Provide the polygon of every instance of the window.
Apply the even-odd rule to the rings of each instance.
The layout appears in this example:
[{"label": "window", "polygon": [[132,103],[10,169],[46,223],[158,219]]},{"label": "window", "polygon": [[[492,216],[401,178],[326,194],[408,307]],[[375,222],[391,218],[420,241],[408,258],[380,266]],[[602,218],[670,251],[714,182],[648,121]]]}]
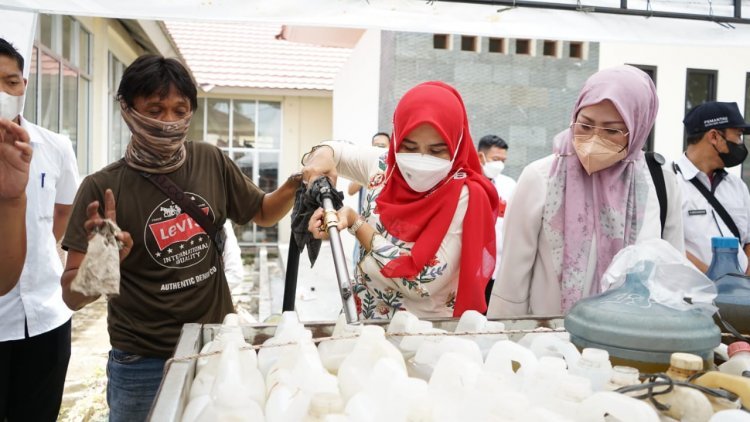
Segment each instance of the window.
[{"label": "window", "polygon": [[109,115],[110,119],[109,124],[110,133],[109,138],[109,147],[108,154],[109,162],[113,162],[118,160],[124,156],[125,150],[130,138],[130,132],[121,115],[121,107],[116,97],[119,86],[125,67],[125,65],[110,52],[109,54],[108,73],[108,98],[110,99],[109,108]]},{"label": "window", "polygon": [[517,39],[515,43],[516,45],[516,54],[521,55],[531,55],[531,40],[527,39]]},{"label": "window", "polygon": [[715,101],[716,97],[716,81],[717,71],[712,70],[692,69],[687,69],[686,83],[685,112],[700,104],[709,101]]},{"label": "window", "polygon": [[55,132],[68,136],[72,142],[78,159],[78,168],[81,173],[88,173],[88,153],[90,142],[91,48],[91,34],[77,21],[69,16],[51,15],[40,15],[36,39],[32,53],[24,116],[28,120]]},{"label": "window", "polygon": [[505,45],[504,41],[506,41],[502,38],[489,38],[489,52],[492,53],[505,53]]},{"label": "window", "polygon": [[581,42],[570,42],[569,47],[569,58],[579,59],[583,59],[583,43]]},{"label": "window", "polygon": [[[216,145],[235,162],[243,173],[252,180],[262,189],[267,192],[275,190],[279,184],[279,167],[281,143],[282,115],[280,102],[241,99],[199,98],[198,108],[193,116],[188,137],[192,140],[201,140]],[[278,243],[278,226],[267,228],[251,224],[236,227],[236,234],[241,243]]]},{"label": "window", "polygon": [[461,51],[470,51],[477,52],[478,50],[477,45],[478,47],[478,40],[476,36],[461,36]]},{"label": "window", "polygon": [[[643,65],[633,64],[631,65],[645,72],[651,79],[655,86],[657,82],[657,66]],[[654,151],[654,127],[652,127],[646,142],[644,146],[644,151]]]},{"label": "window", "polygon": [[[746,83],[744,109],[744,116],[746,121],[750,116],[750,73],[746,73]],[[750,187],[750,158],[746,158],[745,162],[742,165],[742,177],[746,184]]]},{"label": "window", "polygon": [[543,43],[543,56],[552,57],[557,57],[558,55],[558,43],[557,41],[545,40]]},{"label": "window", "polygon": [[442,49],[446,50],[450,49],[450,39],[449,35],[445,34],[434,34],[433,41],[433,49]]},{"label": "window", "polygon": [[29,62],[29,71],[23,115],[26,120],[33,122],[37,122],[37,106],[38,76],[38,67],[37,63],[38,59],[38,47],[33,47],[31,59]]},{"label": "window", "polygon": [[[716,87],[717,71],[713,70],[695,69],[687,69],[686,82],[685,105],[685,114],[694,107],[708,101],[716,101]],[[683,146],[687,146],[685,142]]]}]

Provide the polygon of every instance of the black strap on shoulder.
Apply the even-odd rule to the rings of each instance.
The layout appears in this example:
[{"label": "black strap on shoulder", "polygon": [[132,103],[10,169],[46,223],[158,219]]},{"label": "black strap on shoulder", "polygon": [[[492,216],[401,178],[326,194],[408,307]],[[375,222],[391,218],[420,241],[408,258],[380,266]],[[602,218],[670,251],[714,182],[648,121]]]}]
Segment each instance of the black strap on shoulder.
[{"label": "black strap on shoulder", "polygon": [[715,196],[696,178],[689,180],[709,202],[736,238],[740,239],[738,228],[731,217]]},{"label": "black strap on shoulder", "polygon": [[199,224],[214,242],[220,255],[223,253],[226,236],[223,229],[223,224],[215,225],[208,215],[201,211],[197,205],[189,199],[182,189],[178,186],[168,177],[162,174],[152,174],[144,172],[140,172],[141,175],[155,186],[171,199],[195,221]]},{"label": "black strap on shoulder", "polygon": [[[717,199],[712,192],[708,190],[708,188],[695,177],[689,180],[696,188],[708,201],[715,211],[716,211],[732,233],[736,238],[740,239],[739,230],[730,215]],[[676,164],[675,163],[675,170],[682,172]]]},{"label": "black strap on shoulder", "polygon": [[661,235],[663,237],[667,214],[667,208],[668,210],[666,187],[664,176],[662,170],[662,166],[665,161],[661,155],[650,151],[645,153],[646,160],[655,188],[660,208]]}]

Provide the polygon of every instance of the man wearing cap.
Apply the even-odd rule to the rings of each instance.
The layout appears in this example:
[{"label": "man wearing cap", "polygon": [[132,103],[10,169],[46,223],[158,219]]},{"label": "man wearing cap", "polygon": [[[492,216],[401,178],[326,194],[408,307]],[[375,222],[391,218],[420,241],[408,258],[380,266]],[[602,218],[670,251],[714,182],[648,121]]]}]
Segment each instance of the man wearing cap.
[{"label": "man wearing cap", "polygon": [[741,246],[738,257],[741,268],[748,273],[748,256],[750,252],[750,192],[740,177],[727,172],[725,168],[737,166],[744,161],[748,153],[743,141],[743,134],[750,128],[750,124],[746,123],[735,102],[707,102],[691,109],[683,120],[687,134],[687,150],[673,165],[683,196],[683,214],[686,250],[688,259],[701,271],[706,272],[712,259],[711,237],[737,237]]}]

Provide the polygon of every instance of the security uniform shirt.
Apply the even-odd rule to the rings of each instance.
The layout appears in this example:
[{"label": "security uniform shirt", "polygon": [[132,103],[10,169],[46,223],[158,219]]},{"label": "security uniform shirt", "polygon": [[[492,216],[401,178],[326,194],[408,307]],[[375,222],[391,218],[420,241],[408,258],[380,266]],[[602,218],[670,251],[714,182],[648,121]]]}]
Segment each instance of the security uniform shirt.
[{"label": "security uniform shirt", "polygon": [[[108,330],[112,346],[120,350],[145,356],[168,358],[172,355],[184,323],[220,323],[225,315],[233,311],[231,297],[215,244],[206,233],[189,215],[137,171],[127,166],[123,159],[84,179],[77,194],[73,211],[63,243],[64,247],[78,251],[86,251],[88,243],[84,226],[87,204],[99,200],[99,212],[104,216],[104,192],[109,188],[113,190],[116,206],[116,222],[122,230],[130,233],[134,243],[131,252],[121,264],[120,295],[108,298]],[[249,179],[217,147],[201,142],[186,142],[187,160],[179,169],[166,175],[215,223],[227,218],[239,224],[247,224],[261,207],[264,193]]]},{"label": "security uniform shirt", "polygon": [[747,187],[740,178],[723,170],[718,170],[713,177],[713,186],[707,175],[702,172],[684,154],[675,162],[678,183],[682,189],[683,203],[683,223],[685,235],[685,249],[704,263],[710,265],[712,258],[711,237],[735,237],[726,224],[706,199],[690,181],[694,177],[711,191],[718,201],[732,218],[739,231],[740,237],[740,247],[738,253],[738,260],[743,271],[747,270],[748,260],[743,249],[744,245],[750,242],[750,194]]}]

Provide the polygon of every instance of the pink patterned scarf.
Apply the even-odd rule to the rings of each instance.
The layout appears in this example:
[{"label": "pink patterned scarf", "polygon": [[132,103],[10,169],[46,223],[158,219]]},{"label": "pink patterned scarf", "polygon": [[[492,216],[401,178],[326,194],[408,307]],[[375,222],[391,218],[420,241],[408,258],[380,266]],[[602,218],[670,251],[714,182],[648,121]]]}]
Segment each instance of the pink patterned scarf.
[{"label": "pink patterned scarf", "polygon": [[[553,257],[561,287],[561,308],[564,314],[581,298],[602,292],[600,280],[615,254],[624,247],[635,243],[642,224],[649,189],[644,156],[642,148],[654,123],[658,108],[658,101],[655,88],[649,76],[635,67],[624,65],[599,71],[588,79],[580,93],[572,115],[573,122],[582,108],[608,100],[612,102],[620,114],[629,131],[628,154],[622,161],[606,169],[588,175],[575,154],[572,129],[567,129],[555,136],[553,150],[555,156],[548,180],[548,188],[543,215],[543,229],[551,244]],[[592,269],[593,281],[587,292],[583,290]],[[588,261],[595,241],[595,264]]]}]

